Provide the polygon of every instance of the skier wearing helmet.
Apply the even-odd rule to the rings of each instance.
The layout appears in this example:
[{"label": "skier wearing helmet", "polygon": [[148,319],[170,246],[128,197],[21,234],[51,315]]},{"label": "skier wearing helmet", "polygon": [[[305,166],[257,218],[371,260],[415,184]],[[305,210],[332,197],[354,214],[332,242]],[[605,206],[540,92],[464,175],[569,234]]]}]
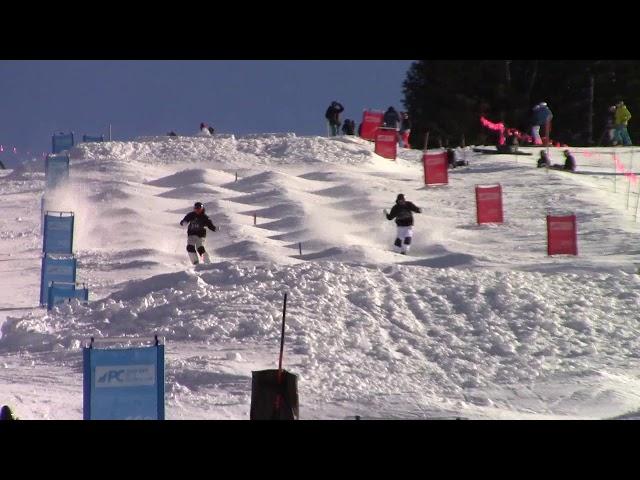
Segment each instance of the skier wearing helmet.
[{"label": "skier wearing helmet", "polygon": [[383,212],[388,220],[395,220],[397,227],[397,232],[394,244],[396,253],[407,254],[410,248],[413,234],[413,216],[412,212],[421,213],[421,209],[411,202],[406,201],[404,194],[398,194],[396,202],[389,213],[385,208]]},{"label": "skier wearing helmet", "polygon": [[200,202],[195,202],[193,211],[187,214],[180,222],[181,227],[186,221],[188,225],[187,233],[188,237],[187,249],[190,260],[194,265],[200,263],[200,256],[203,263],[210,263],[210,258],[204,247],[204,243],[206,236],[206,227],[214,232],[218,229],[212,222],[210,218],[206,215],[204,205]]}]

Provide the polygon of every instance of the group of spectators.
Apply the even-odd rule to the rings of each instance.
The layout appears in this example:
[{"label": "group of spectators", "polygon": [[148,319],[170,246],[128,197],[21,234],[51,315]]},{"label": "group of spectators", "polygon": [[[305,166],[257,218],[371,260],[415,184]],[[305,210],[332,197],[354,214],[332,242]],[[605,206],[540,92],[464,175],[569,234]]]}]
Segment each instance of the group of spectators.
[{"label": "group of spectators", "polygon": [[[407,148],[411,148],[409,142],[409,138],[411,131],[411,122],[407,112],[397,112],[394,107],[390,106],[384,114],[382,127],[386,128],[395,129],[398,134],[398,142],[400,147]],[[355,121],[351,119],[345,119],[343,124],[340,119],[340,115],[344,110],[343,105],[334,100],[327,109],[325,115],[329,129],[329,136],[337,136],[341,125],[343,135],[355,135],[356,131],[355,125]],[[362,124],[358,129],[358,135],[361,135],[361,130]]]}]

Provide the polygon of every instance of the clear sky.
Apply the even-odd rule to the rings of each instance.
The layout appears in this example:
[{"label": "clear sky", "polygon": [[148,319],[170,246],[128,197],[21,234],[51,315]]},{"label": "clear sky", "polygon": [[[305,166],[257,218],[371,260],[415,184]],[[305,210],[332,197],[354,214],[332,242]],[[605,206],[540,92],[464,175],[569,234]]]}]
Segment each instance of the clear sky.
[{"label": "clear sky", "polygon": [[[142,135],[162,135],[172,130],[184,135],[196,133],[200,122],[205,122],[221,133],[294,132],[300,135],[326,135],[324,112],[332,100],[340,101],[346,109],[341,118],[351,118],[360,123],[363,108],[385,109],[391,105],[402,110],[402,85],[411,60],[333,60],[186,61],[172,60],[154,61],[134,60],[120,61],[86,60],[48,61],[0,61],[0,142],[4,149],[0,158],[8,166],[27,158],[26,152],[38,155],[51,150],[51,134],[60,131],[73,131],[77,136],[107,134],[111,123],[114,140],[127,140]],[[18,155],[13,154],[12,147],[17,147]]]}]

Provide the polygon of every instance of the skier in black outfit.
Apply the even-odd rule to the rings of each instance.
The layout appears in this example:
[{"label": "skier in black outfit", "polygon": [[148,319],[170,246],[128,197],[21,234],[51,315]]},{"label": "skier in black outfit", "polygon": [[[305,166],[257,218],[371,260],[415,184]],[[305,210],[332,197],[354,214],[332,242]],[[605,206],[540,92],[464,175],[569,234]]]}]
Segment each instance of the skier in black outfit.
[{"label": "skier in black outfit", "polygon": [[202,258],[203,263],[210,263],[210,258],[204,247],[204,242],[206,235],[206,227],[214,232],[218,229],[212,222],[210,218],[206,215],[204,205],[200,202],[194,203],[194,210],[186,215],[180,223],[181,227],[186,222],[188,222],[188,228],[187,232],[188,238],[188,243],[186,248],[190,259],[194,265],[199,263],[199,254]]},{"label": "skier in black outfit", "polygon": [[326,111],[325,116],[329,124],[330,130],[330,136],[337,136],[341,123],[339,117],[340,113],[344,112],[344,108],[338,101],[333,101]]},{"label": "skier in black outfit", "polygon": [[394,245],[395,251],[404,254],[408,253],[410,248],[413,231],[413,216],[412,212],[421,213],[421,209],[411,202],[407,202],[403,194],[399,194],[396,199],[396,203],[388,213],[386,209],[382,210],[389,221],[395,219],[397,227],[397,233]]}]

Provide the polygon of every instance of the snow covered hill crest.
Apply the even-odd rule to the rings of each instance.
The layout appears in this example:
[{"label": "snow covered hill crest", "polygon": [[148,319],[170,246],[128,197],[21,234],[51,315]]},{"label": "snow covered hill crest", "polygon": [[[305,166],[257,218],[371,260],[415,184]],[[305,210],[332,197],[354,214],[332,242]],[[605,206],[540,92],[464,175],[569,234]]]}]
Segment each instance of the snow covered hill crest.
[{"label": "snow covered hill crest", "polygon": [[[71,152],[71,187],[46,198],[46,208],[76,212],[75,250],[79,261],[79,280],[89,284],[91,303],[61,305],[48,313],[35,307],[39,289],[40,199],[45,187],[42,170],[36,166],[2,174],[0,189],[0,266],[3,270],[0,351],[0,386],[21,409],[35,418],[79,418],[81,409],[80,345],[89,337],[164,335],[167,341],[167,410],[169,418],[247,418],[251,370],[275,366],[282,294],[288,290],[290,307],[285,354],[287,368],[298,374],[304,418],[342,418],[356,413],[377,418],[412,418],[449,414],[486,418],[529,418],[596,417],[623,413],[639,405],[633,388],[638,346],[637,308],[640,303],[640,277],[635,274],[637,225],[631,215],[636,198],[620,181],[614,193],[608,161],[597,162],[592,155],[575,156],[593,175],[574,175],[535,168],[536,149],[531,157],[477,155],[469,149],[458,152],[471,162],[470,168],[451,170],[448,186],[424,187],[420,151],[402,149],[396,162],[376,156],[370,143],[353,137],[298,137],[293,134],[267,134],[242,137],[186,138],[153,137],[134,142],[83,143]],[[196,201],[202,201],[219,231],[208,234],[206,246],[214,261],[209,265],[189,266],[185,249],[186,232],[177,224]],[[579,257],[546,256],[546,213],[574,211],[579,221]],[[393,253],[394,227],[381,213],[390,208],[399,192],[424,210],[415,217],[415,237],[409,257]],[[476,225],[474,185],[501,183],[504,192],[505,224]],[[24,400],[23,389],[35,382],[47,382],[39,400]],[[33,374],[35,370],[52,372],[48,381]]]}]

